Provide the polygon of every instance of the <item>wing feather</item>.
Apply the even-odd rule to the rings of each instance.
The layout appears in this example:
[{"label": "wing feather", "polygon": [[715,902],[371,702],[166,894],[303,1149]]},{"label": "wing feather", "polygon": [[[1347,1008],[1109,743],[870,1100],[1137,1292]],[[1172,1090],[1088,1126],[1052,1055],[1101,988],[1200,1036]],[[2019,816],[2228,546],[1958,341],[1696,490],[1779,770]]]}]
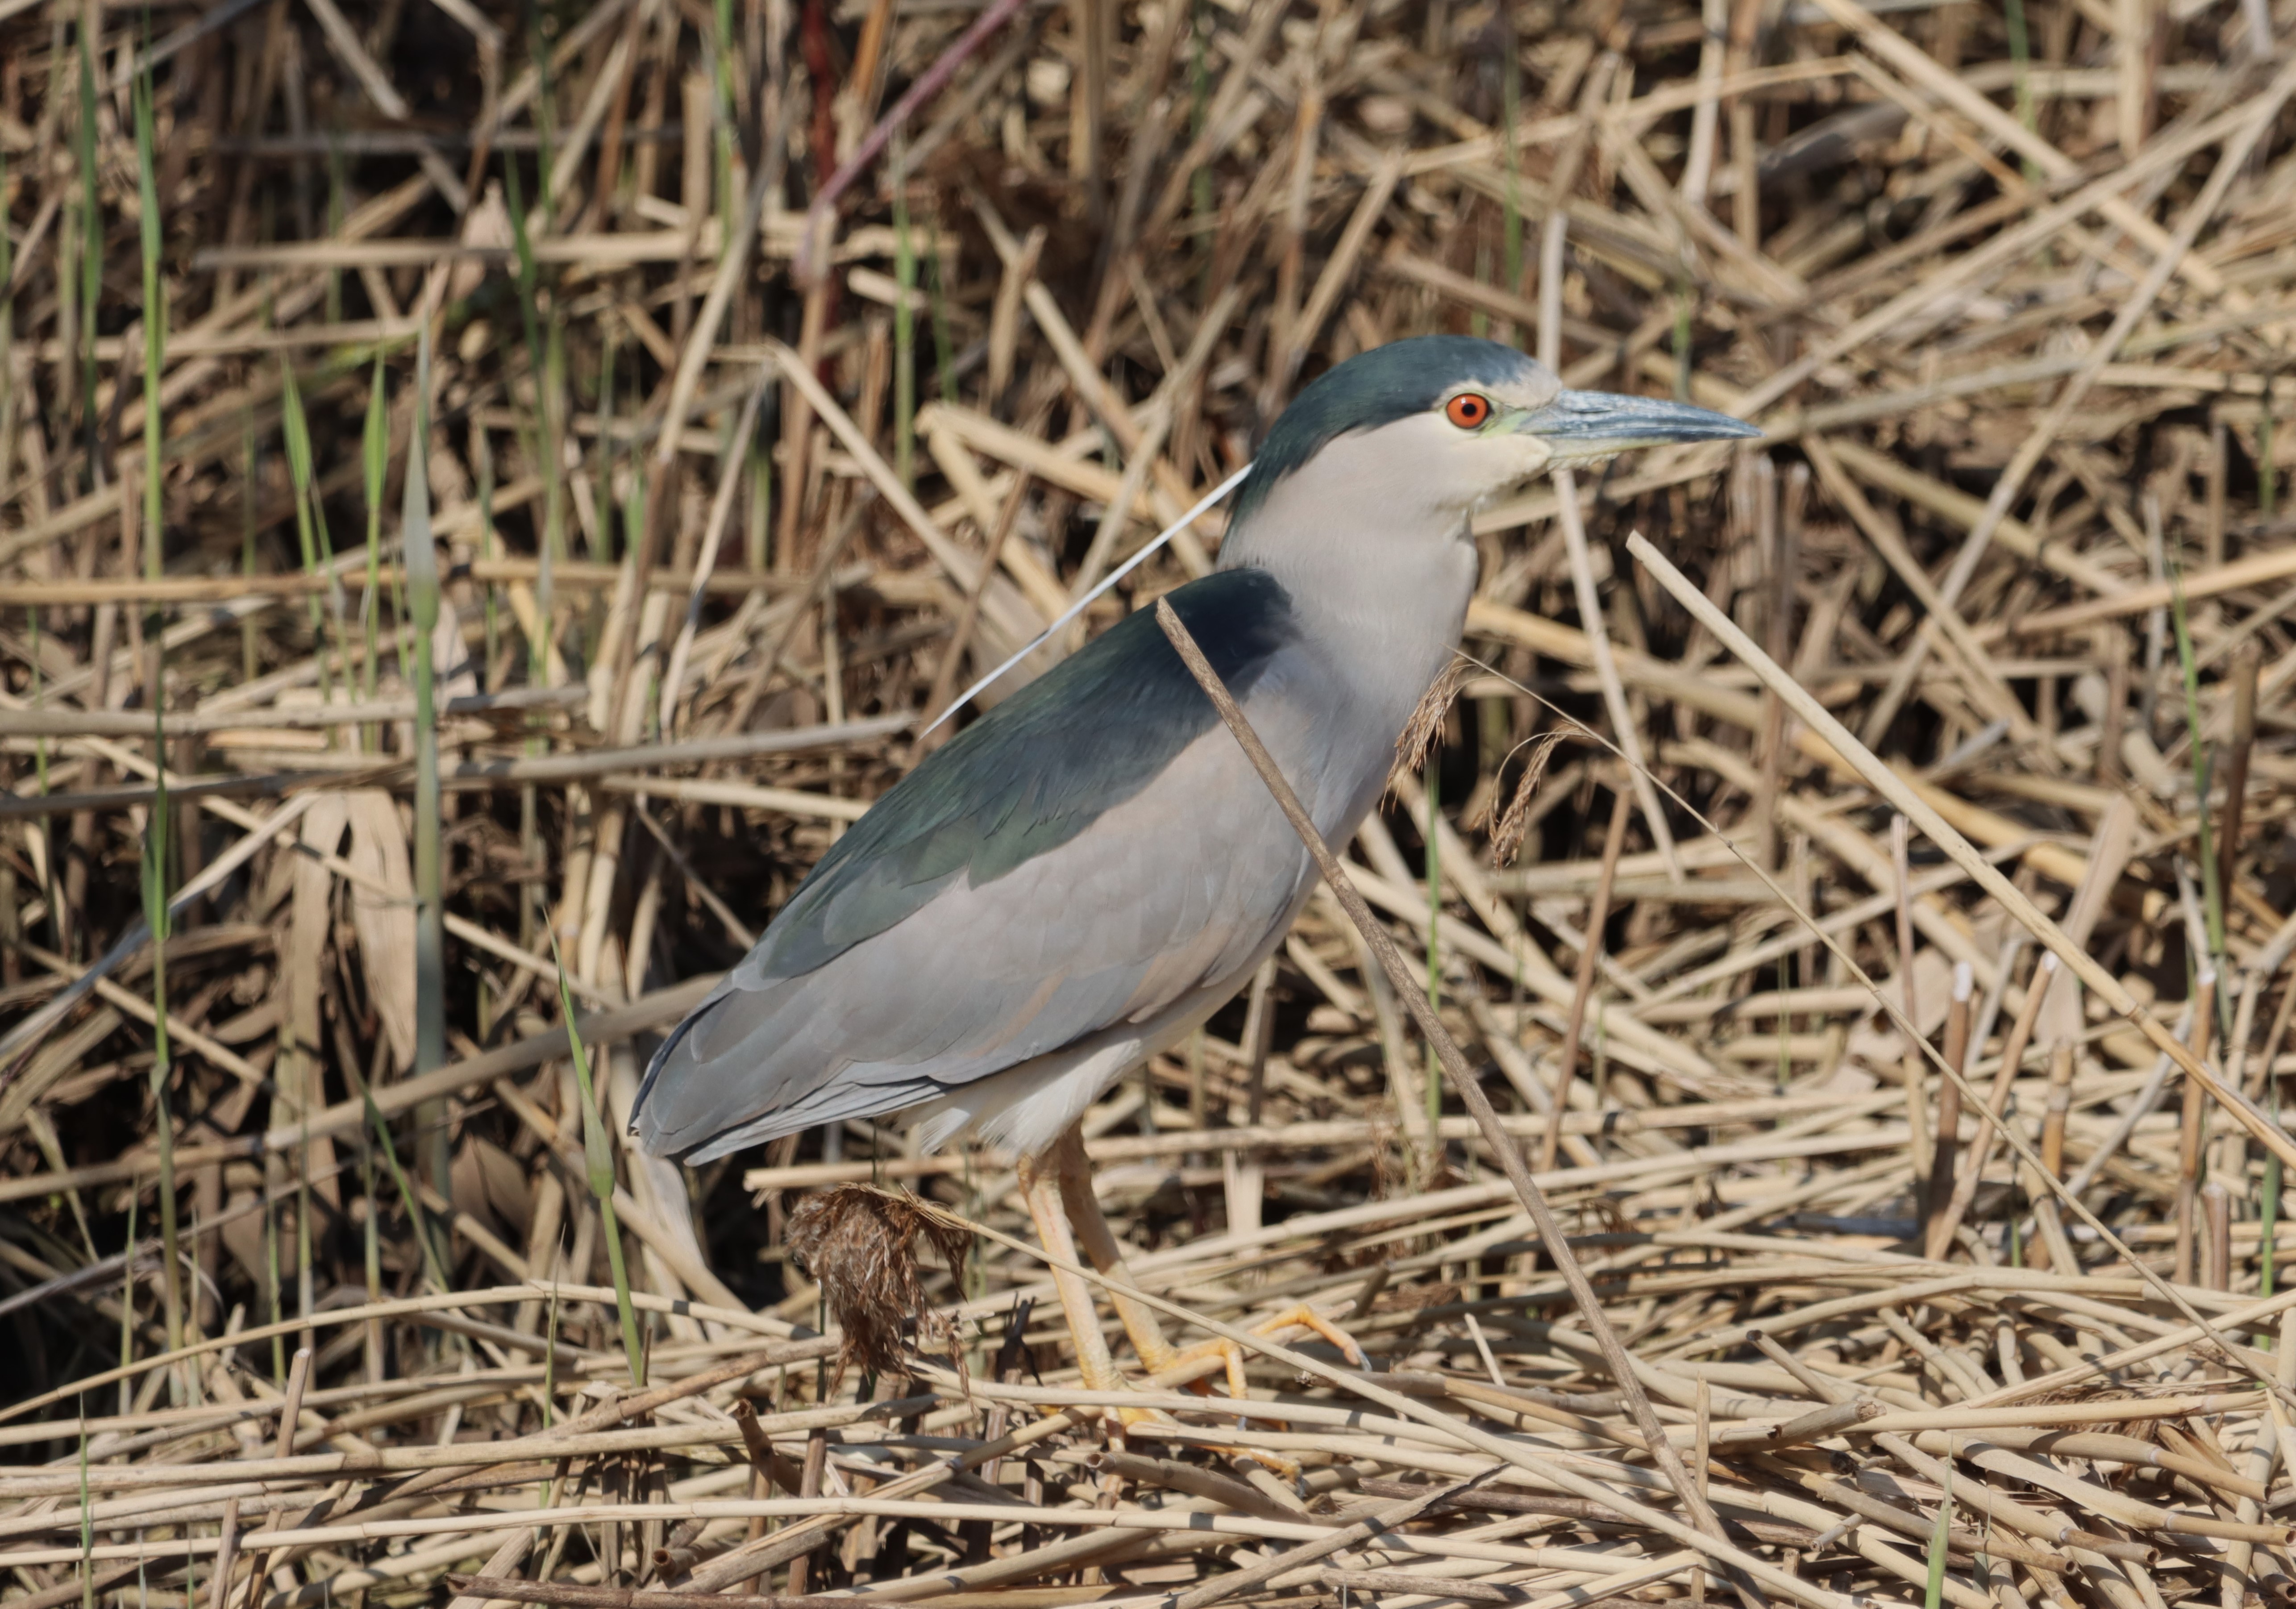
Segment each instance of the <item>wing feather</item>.
[{"label": "wing feather", "polygon": [[[1186,671],[1142,611],[977,724],[887,794],[804,883],[758,946],[655,1055],[635,1117],[648,1149],[700,1159],[819,1122],[893,1112],[1156,1013],[1252,964],[1305,887],[1312,864]],[[1278,753],[1296,756],[1307,778],[1326,774],[1336,712],[1296,638],[1280,587],[1257,571],[1209,577],[1171,595]],[[1350,756],[1344,799],[1310,800],[1320,818],[1359,816],[1363,759]]]},{"label": "wing feather", "polygon": [[[1284,822],[1222,731],[1191,745],[1160,784],[1066,843],[980,888],[957,879],[911,916],[800,977],[745,983],[731,977],[697,1013],[701,1022],[658,1057],[640,1112],[641,1134],[652,1150],[707,1155],[838,1116],[871,1116],[919,1103],[1128,1022],[1143,1020],[1246,965],[1288,915],[1312,868]],[[1222,830],[1199,835],[1189,816],[1211,816]],[[1209,852],[1220,863],[1209,879],[1190,861]]]}]

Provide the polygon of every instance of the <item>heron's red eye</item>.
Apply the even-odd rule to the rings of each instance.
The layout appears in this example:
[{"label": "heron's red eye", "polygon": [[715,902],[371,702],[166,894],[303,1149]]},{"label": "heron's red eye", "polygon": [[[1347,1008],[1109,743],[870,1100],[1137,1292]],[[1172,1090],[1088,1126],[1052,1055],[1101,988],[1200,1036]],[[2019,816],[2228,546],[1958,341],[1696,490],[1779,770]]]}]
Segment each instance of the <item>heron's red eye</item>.
[{"label": "heron's red eye", "polygon": [[1488,398],[1480,394],[1469,392],[1458,395],[1449,399],[1445,407],[1446,417],[1455,425],[1463,429],[1476,429],[1484,424],[1492,415],[1492,405]]}]

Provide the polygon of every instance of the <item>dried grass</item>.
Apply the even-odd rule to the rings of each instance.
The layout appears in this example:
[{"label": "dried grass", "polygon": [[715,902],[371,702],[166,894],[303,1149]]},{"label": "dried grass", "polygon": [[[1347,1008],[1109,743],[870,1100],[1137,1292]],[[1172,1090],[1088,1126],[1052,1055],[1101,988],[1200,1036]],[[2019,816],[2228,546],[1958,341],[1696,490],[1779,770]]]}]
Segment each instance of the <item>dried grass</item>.
[{"label": "dried grass", "polygon": [[[2296,1597],[2285,1432],[2296,1403],[2279,1102],[2296,1062],[2292,792],[2296,149],[2289,4],[1727,3],[956,5],[921,0],[119,7],[0,4],[0,1603],[208,1609],[554,1602],[611,1609],[866,1596],[971,1609],[1148,1603],[1643,1605],[1711,1599],[1755,1566],[1770,1601],[2156,1608]],[[737,957],[828,844],[923,751],[923,722],[1235,469],[1303,381],[1367,345],[1445,329],[1548,351],[1574,385],[1685,396],[1761,422],[1759,448],[1650,454],[1486,513],[1461,672],[1424,705],[1347,873],[1414,965],[1553,1208],[1667,1436],[1700,1471],[1724,1539],[1698,1535],[1491,1148],[1335,902],[1319,896],[1249,995],[1092,1109],[1086,1145],[1135,1281],[1187,1342],[1310,1301],[1363,1342],[1376,1375],[1282,1332],[1248,1359],[1248,1418],[1174,1377],[1086,1392],[1004,1155],[917,1155],[889,1128],[853,1123],[687,1176],[616,1143],[647,1047]],[[2214,1098],[2019,928],[2024,898],[2202,1060]],[[1023,675],[1205,567],[1224,529],[1217,510],[1126,578]],[[1722,642],[1732,622],[1903,779],[1857,772]],[[421,781],[414,692],[436,565],[439,784]],[[1920,804],[2005,869],[1991,891],[1890,817]],[[594,1115],[567,1063],[554,948],[591,1049]],[[156,966],[142,895],[162,844],[176,906]],[[1637,530],[1722,613],[1704,622],[1626,542]],[[423,976],[429,866],[443,885],[444,989]],[[627,1270],[637,1387],[610,1270]]]},{"label": "dried grass", "polygon": [[923,1287],[917,1254],[920,1238],[933,1250],[947,1275],[961,1276],[974,1240],[971,1231],[906,1194],[857,1184],[832,1186],[808,1194],[789,1217],[783,1238],[790,1252],[822,1287],[828,1309],[843,1340],[839,1364],[856,1362],[873,1374],[890,1375],[902,1367],[903,1341],[911,1338],[918,1350],[946,1352],[961,1375],[964,1366],[956,1327],[935,1306]]}]

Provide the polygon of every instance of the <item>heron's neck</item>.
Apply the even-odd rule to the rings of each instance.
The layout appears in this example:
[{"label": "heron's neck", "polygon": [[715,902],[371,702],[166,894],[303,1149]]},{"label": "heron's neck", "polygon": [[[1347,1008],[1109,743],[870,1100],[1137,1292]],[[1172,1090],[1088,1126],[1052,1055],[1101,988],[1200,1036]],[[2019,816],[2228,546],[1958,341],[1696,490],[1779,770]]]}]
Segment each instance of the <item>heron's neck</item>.
[{"label": "heron's neck", "polygon": [[1463,513],[1369,494],[1346,508],[1312,506],[1281,486],[1228,540],[1221,554],[1222,569],[1248,565],[1267,571],[1284,586],[1302,635],[1343,685],[1332,690],[1357,705],[1366,724],[1387,727],[1390,742],[1407,719],[1427,686],[1447,664],[1458,639],[1475,580],[1477,554]]}]

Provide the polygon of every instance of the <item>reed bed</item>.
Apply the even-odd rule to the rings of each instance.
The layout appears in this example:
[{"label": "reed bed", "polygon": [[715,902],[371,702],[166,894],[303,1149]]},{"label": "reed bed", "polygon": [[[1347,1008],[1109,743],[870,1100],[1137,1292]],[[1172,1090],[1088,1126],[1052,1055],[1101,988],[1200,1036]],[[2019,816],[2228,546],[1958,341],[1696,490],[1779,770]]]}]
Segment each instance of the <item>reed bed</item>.
[{"label": "reed bed", "polygon": [[[2296,894],[2296,531],[2284,505],[2296,389],[2296,12],[2270,0],[1956,3],[948,0],[0,4],[0,1572],[12,1606],[779,1609],[857,1598],[965,1609],[1756,1602],[2118,1609],[2296,1598],[2296,1293],[2282,1289]],[[1682,396],[1761,423],[1761,443],[1648,454],[1488,508],[1463,653],[1341,872],[1242,999],[1093,1109],[1086,1143],[1135,1288],[1186,1339],[1238,1338],[1245,1409],[1219,1358],[1087,1391],[1004,1154],[918,1154],[896,1128],[849,1122],[688,1174],[637,1153],[625,1123],[648,1047],[744,950],[825,846],[950,730],[931,721],[1236,468],[1303,382],[1357,349],[1434,330],[1516,341],[1584,387]],[[1214,508],[955,718],[1217,562]],[[1369,1369],[1300,1328],[1252,1330],[1302,1301],[1355,1338]]]}]

